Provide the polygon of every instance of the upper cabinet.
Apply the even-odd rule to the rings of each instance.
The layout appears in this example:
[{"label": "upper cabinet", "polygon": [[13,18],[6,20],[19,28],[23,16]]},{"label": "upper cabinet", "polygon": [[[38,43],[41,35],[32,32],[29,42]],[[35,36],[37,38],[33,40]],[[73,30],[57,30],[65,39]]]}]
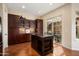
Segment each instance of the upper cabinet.
[{"label": "upper cabinet", "polygon": [[25,29],[29,29],[30,27],[30,21],[26,19],[24,21],[24,25]]},{"label": "upper cabinet", "polygon": [[36,24],[35,20],[30,20],[30,31],[31,33],[35,33],[35,30]]},{"label": "upper cabinet", "polygon": [[21,17],[19,16],[17,16],[12,14],[8,14],[8,21],[9,19],[8,24],[9,28],[12,27],[17,27],[19,18]]},{"label": "upper cabinet", "polygon": [[23,28],[27,29],[29,28],[29,20],[24,18],[21,16],[18,21],[19,27],[21,28],[25,27]]},{"label": "upper cabinet", "polygon": [[42,35],[43,35],[43,20],[41,19],[36,19],[36,28],[35,29],[37,34]]},{"label": "upper cabinet", "polygon": [[25,24],[24,19],[21,15],[21,17],[19,17],[18,22],[18,27],[24,27],[24,22]]}]

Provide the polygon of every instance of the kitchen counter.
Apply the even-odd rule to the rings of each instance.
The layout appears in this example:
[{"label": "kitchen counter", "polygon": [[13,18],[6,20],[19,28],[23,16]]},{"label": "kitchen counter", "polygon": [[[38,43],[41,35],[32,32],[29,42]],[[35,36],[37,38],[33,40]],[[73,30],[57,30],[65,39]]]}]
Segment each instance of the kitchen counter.
[{"label": "kitchen counter", "polygon": [[45,37],[53,36],[53,34],[42,34],[44,35],[40,34],[31,34],[37,36],[44,38]]}]

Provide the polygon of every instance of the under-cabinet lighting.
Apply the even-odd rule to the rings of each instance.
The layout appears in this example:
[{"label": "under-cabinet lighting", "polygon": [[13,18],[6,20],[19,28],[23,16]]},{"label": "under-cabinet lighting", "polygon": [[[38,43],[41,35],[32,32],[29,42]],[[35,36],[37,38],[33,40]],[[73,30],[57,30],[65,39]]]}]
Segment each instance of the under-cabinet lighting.
[{"label": "under-cabinet lighting", "polygon": [[30,29],[26,29],[26,33],[30,33]]}]

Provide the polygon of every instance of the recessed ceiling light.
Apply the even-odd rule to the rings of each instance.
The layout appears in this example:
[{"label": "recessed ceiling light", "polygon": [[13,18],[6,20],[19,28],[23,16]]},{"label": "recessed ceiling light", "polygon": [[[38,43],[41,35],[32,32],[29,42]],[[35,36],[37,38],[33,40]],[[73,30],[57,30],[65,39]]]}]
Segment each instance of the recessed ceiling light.
[{"label": "recessed ceiling light", "polygon": [[49,3],[49,5],[52,5],[54,3]]},{"label": "recessed ceiling light", "polygon": [[25,8],[24,4],[22,7],[23,8]]}]

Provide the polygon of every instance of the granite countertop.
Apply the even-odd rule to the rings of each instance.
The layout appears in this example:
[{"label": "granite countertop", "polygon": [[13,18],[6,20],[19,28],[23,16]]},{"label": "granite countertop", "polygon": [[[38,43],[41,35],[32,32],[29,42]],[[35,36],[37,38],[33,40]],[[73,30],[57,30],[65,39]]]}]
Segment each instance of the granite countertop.
[{"label": "granite countertop", "polygon": [[38,34],[31,34],[33,35],[41,37],[46,37],[53,36],[53,34],[42,34],[44,35]]}]

